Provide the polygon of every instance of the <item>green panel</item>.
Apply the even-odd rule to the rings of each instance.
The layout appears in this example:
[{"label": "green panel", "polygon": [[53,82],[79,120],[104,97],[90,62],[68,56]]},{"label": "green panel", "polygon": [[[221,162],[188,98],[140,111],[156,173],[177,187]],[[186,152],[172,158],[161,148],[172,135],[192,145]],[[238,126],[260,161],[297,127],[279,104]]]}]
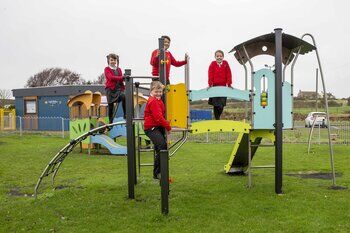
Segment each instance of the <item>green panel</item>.
[{"label": "green panel", "polygon": [[215,86],[217,87],[212,87],[208,89],[207,88],[199,90],[191,90],[190,93],[190,100],[193,101],[204,99],[212,97],[226,97],[238,100],[245,101],[249,101],[249,91],[226,87],[220,86]]},{"label": "green panel", "polygon": [[[69,125],[70,135],[70,139],[74,139],[87,132],[90,131],[90,119],[88,118],[83,118],[85,119],[81,119],[71,120]],[[90,141],[90,137],[89,137],[82,142],[84,143],[89,143]]]},{"label": "green panel", "polygon": [[[274,74],[271,70],[267,69],[262,69],[255,72],[254,77],[254,91],[253,108],[254,114],[253,119],[253,129],[274,129],[275,117],[275,83]],[[262,93],[264,88],[261,81],[264,77],[266,80],[265,90],[267,93],[267,106],[262,106],[261,103],[263,98]]]},{"label": "green panel", "polygon": [[292,95],[292,91],[291,84],[287,82],[285,82],[284,81],[282,90],[283,100],[283,114],[282,118],[283,126],[284,129],[291,129],[293,125],[292,104],[292,100],[293,96]]},{"label": "green panel", "polygon": [[249,133],[250,125],[250,124],[243,122],[239,121],[221,120],[210,120],[206,121],[201,121],[195,122],[191,124],[191,132],[192,134],[196,134],[210,132],[230,132],[245,133]]},{"label": "green panel", "polygon": [[137,135],[143,139],[147,140],[151,140],[148,137],[145,133],[143,129],[143,123],[141,122],[137,122],[135,125],[135,135]]}]

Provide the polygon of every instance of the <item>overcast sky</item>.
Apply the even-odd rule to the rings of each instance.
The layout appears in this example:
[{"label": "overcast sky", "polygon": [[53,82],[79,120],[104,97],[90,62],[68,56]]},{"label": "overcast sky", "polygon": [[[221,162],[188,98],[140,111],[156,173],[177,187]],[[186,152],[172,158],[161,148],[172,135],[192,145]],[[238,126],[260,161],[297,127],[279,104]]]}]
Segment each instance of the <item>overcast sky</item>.
[{"label": "overcast sky", "polygon": [[[349,1],[283,0],[279,1],[265,0],[178,0],[174,1],[88,0],[0,0],[0,89],[22,88],[29,77],[45,68],[56,67],[66,68],[81,74],[84,79],[92,80],[102,73],[106,63],[105,57],[110,51],[120,55],[120,68],[131,68],[134,75],[150,75],[151,69],[149,63],[151,51],[158,46],[158,37],[164,34],[169,35],[172,39],[170,50],[176,59],[182,60],[186,51],[191,57],[190,71],[191,81],[191,89],[199,89],[207,86],[207,71],[215,50],[222,49],[232,69],[234,87],[244,89],[244,69],[228,51],[238,44],[254,37],[271,32],[277,27],[283,28],[283,32],[299,37],[308,31],[315,36],[323,67],[327,90],[339,97],[349,97],[350,76],[349,72],[350,36],[348,23],[350,19],[349,8]],[[300,90],[315,90],[316,54],[312,53],[300,57],[295,68],[295,94]],[[171,83],[183,82],[184,68],[171,67]],[[256,69],[263,68],[264,64],[273,65],[273,57],[263,56],[253,60]]]}]

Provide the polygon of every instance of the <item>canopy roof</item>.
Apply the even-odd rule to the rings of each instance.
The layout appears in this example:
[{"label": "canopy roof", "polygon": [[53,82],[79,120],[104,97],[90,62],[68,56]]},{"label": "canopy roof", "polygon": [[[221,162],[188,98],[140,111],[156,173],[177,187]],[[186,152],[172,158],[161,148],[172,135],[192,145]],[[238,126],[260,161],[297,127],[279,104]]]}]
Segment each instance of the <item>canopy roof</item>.
[{"label": "canopy roof", "polygon": [[[235,52],[234,55],[240,64],[245,64],[248,60],[245,54],[244,49],[245,48],[250,58],[260,55],[268,55],[275,56],[275,33],[270,33],[252,39],[242,43],[234,47],[230,52]],[[316,47],[305,41],[299,38],[283,33],[282,36],[282,47],[283,63],[286,64],[291,62],[294,58],[294,54],[298,52],[299,46],[301,49],[299,53],[303,55],[316,49]]]}]

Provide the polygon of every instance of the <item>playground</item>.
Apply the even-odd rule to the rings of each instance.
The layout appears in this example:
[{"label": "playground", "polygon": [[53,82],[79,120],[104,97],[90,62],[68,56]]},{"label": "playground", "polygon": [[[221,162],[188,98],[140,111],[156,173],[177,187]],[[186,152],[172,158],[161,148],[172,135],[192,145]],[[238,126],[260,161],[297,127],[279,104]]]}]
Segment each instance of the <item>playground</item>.
[{"label": "playground", "polygon": [[[29,134],[22,137],[10,134],[1,136],[0,167],[1,180],[0,187],[0,232],[22,231],[27,232],[89,232],[93,229],[97,229],[101,232],[230,232],[315,232],[347,232],[349,228],[350,194],[349,190],[329,190],[331,179],[307,179],[296,176],[284,175],[284,195],[275,195],[272,190],[274,183],[274,170],[254,170],[254,188],[246,189],[247,176],[228,176],[223,171],[223,167],[232,148],[232,144],[186,143],[171,161],[171,177],[175,180],[171,185],[170,214],[166,218],[160,213],[159,186],[151,177],[151,167],[142,168],[141,175],[133,201],[127,198],[127,182],[126,157],[93,153],[92,155],[82,154],[76,149],[65,162],[60,175],[56,179],[56,187],[54,191],[49,182],[44,182],[37,200],[33,197],[33,188],[43,166],[60,149],[66,144],[67,139],[63,139],[58,136],[36,135]],[[284,174],[291,174],[323,172],[329,174],[328,145],[315,145],[311,154],[307,156],[307,144],[284,144]],[[337,183],[342,186],[350,186],[348,146],[338,145],[333,147],[336,155],[335,165],[337,169]],[[254,160],[255,164],[265,165],[274,161],[273,148],[260,148]],[[145,162],[151,162],[154,156],[150,153],[145,155]]]},{"label": "playground", "polygon": [[[237,45],[230,51],[244,68],[245,90],[229,87],[217,86],[195,90],[190,88],[189,61],[185,67],[184,83],[167,85],[163,100],[166,107],[166,118],[173,128],[172,133],[183,135],[174,140],[167,138],[167,149],[160,151],[160,179],[151,180],[150,172],[155,151],[151,146],[146,149],[142,147],[142,141],[147,138],[142,130],[143,114],[142,109],[148,98],[139,94],[140,83],[149,85],[149,80],[157,79],[166,84],[166,54],[163,37],[159,39],[159,76],[133,76],[131,69],[126,69],[122,78],[125,82],[126,111],[122,113],[116,109],[110,121],[100,115],[101,93],[88,91],[71,98],[67,104],[71,109],[78,106],[77,117],[70,120],[69,131],[70,142],[40,134],[19,138],[10,135],[2,139],[7,149],[1,152],[5,162],[2,168],[7,177],[3,187],[4,201],[13,207],[17,202],[10,203],[16,199],[28,208],[23,214],[37,216],[33,224],[26,222],[24,231],[37,229],[53,231],[92,229],[98,224],[99,230],[105,227],[105,231],[161,231],[188,232],[205,231],[209,232],[242,231],[281,231],[285,232],[306,231],[347,231],[349,205],[347,201],[349,179],[346,172],[349,159],[346,155],[347,147],[340,145],[334,148],[330,125],[322,136],[328,138],[323,145],[312,143],[315,126],[315,120],[310,126],[307,145],[283,144],[283,133],[296,129],[293,118],[294,68],[298,57],[315,51],[323,92],[327,93],[319,55],[314,37],[310,34],[305,34],[299,38],[282,32],[281,28],[276,28],[273,33],[264,34]],[[190,102],[217,97],[234,99],[245,103],[245,118],[241,120],[205,120],[191,123],[190,114]],[[234,142],[227,144],[193,143],[188,141],[189,135],[231,133],[236,135]],[[254,67],[253,58],[260,55],[269,55],[275,58],[274,70]],[[330,123],[327,95],[323,95],[325,118]],[[11,222],[19,217],[11,214],[11,210],[6,210],[3,218]],[[101,147],[107,150],[108,156],[99,154]],[[10,170],[5,164],[14,164],[19,168]],[[47,164],[38,176],[38,165]],[[29,218],[20,216],[20,225]],[[14,162],[7,154],[17,154]],[[82,117],[81,108],[89,115]],[[305,41],[303,37],[309,37],[312,42]],[[288,66],[291,75],[286,75]],[[317,118],[321,112],[311,116]],[[34,176],[39,177],[34,184]],[[13,213],[21,215],[21,210]],[[155,213],[156,208],[162,215]],[[33,148],[42,145],[38,150]]]}]

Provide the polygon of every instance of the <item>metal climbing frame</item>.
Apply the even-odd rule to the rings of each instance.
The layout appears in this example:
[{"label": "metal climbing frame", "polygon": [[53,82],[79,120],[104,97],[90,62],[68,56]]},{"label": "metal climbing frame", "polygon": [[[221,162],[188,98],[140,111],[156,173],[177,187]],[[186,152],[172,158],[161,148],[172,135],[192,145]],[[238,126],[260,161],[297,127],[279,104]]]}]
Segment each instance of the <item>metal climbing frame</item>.
[{"label": "metal climbing frame", "polygon": [[53,173],[51,181],[53,186],[54,185],[54,181],[60,167],[67,156],[72,152],[75,147],[88,137],[91,136],[103,133],[107,129],[111,129],[113,126],[125,124],[124,120],[121,122],[117,122],[110,124],[104,125],[89,131],[85,133],[73,140],[72,140],[55,155],[48,164],[42,173],[38,180],[34,190],[34,195],[35,199],[37,196],[37,192],[43,179]]}]

